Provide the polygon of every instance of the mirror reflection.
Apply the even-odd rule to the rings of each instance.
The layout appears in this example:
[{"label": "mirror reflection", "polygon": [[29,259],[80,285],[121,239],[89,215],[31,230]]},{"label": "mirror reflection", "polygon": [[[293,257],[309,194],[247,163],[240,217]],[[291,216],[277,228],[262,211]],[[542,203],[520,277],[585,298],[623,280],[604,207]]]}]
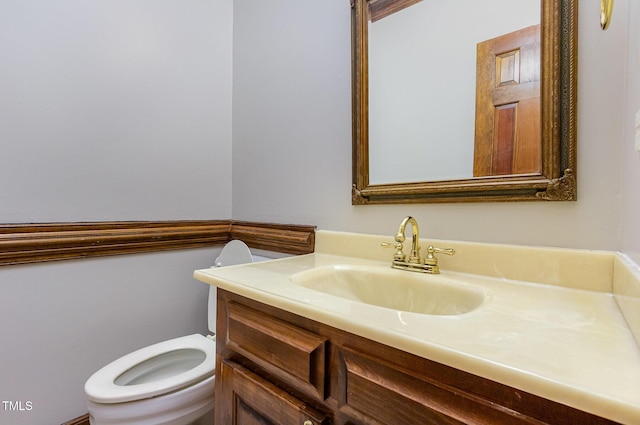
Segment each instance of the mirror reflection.
[{"label": "mirror reflection", "polygon": [[576,199],[576,180],[577,0],[453,0],[442,2],[415,0],[352,0],[353,139],[352,204],[389,203],[516,201],[572,201]]},{"label": "mirror reflection", "polygon": [[459,179],[496,175],[537,173],[541,171],[540,120],[540,27],[541,5],[539,0],[456,0],[444,2],[421,1],[380,18],[372,14],[368,24],[369,94],[369,176],[371,184],[379,184]]}]

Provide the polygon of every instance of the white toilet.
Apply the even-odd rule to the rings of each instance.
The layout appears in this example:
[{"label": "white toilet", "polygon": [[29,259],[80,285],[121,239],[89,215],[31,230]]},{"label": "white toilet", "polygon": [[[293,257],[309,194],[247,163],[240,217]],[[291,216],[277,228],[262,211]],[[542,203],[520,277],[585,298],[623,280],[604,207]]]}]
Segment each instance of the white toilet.
[{"label": "white toilet", "polygon": [[[213,424],[215,372],[215,337],[194,334],[158,343],[135,351],[116,360],[94,373],[84,385],[91,425],[117,424],[122,425],[194,425]],[[247,246],[242,241],[234,240],[225,245],[214,266],[226,266],[252,262],[253,258]],[[208,323],[210,331],[215,332],[216,304],[216,288],[212,286],[209,291]]]}]

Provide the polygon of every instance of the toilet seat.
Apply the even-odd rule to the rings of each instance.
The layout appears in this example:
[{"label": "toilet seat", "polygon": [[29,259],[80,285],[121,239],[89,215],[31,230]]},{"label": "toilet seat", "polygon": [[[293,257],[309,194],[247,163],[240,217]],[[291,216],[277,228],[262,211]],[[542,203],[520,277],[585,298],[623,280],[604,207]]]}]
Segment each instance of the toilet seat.
[{"label": "toilet seat", "polygon": [[[122,357],[105,366],[90,377],[85,384],[85,392],[88,399],[94,402],[108,404],[125,402],[143,399],[169,393],[197,383],[215,374],[215,341],[199,334],[194,334],[165,341],[137,350]],[[155,372],[168,368],[175,373],[169,376],[164,376]]]}]

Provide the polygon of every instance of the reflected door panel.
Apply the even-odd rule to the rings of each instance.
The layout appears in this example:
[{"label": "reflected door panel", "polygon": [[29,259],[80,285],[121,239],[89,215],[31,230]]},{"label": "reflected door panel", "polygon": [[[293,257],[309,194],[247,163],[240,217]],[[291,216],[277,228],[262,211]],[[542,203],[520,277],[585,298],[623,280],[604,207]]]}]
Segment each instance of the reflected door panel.
[{"label": "reflected door panel", "polygon": [[474,177],[519,174],[541,173],[540,82],[540,26],[536,25],[477,44],[476,115],[474,153]]}]

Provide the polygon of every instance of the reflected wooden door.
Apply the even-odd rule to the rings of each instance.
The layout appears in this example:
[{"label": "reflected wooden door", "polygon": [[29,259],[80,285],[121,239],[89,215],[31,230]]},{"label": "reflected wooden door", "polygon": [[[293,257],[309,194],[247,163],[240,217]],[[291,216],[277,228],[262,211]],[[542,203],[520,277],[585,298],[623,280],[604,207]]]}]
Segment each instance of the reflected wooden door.
[{"label": "reflected wooden door", "polygon": [[536,25],[477,44],[475,145],[474,150],[474,177],[484,176],[535,173],[541,172],[540,85],[540,26]]}]

